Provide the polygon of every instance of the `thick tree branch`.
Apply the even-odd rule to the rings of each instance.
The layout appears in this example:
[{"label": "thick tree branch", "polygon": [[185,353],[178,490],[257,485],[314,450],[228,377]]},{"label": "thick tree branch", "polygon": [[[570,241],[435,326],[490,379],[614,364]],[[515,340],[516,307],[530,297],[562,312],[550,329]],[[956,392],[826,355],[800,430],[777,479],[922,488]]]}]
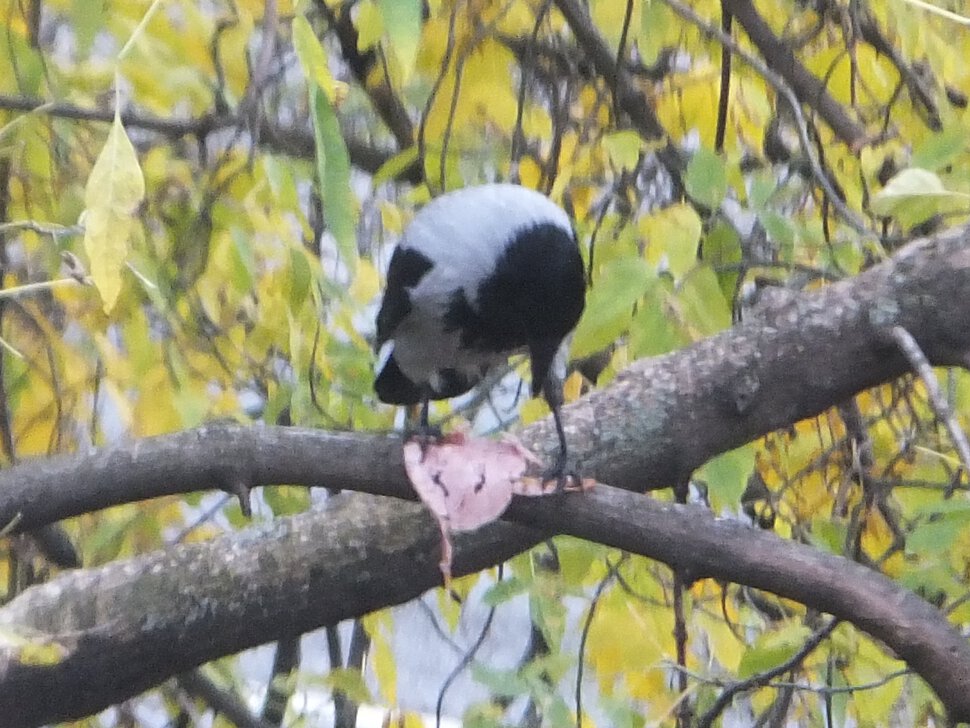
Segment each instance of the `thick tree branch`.
[{"label": "thick tree branch", "polygon": [[[241,649],[327,625],[417,595],[440,583],[437,530],[421,507],[360,495],[345,495],[323,511],[285,519],[214,540],[73,573],[28,590],[0,611],[3,633],[21,635],[62,654],[55,665],[19,657],[18,648],[7,643],[0,650],[0,711],[10,728],[81,716],[130,696],[192,666]],[[592,492],[555,499],[520,499],[512,504],[508,517],[536,528],[497,523],[457,539],[455,574],[465,574],[493,565],[559,531],[661,560],[693,578],[713,577],[757,587],[813,606],[855,624],[889,646],[935,689],[954,718],[970,717],[970,646],[935,608],[882,575],[847,560],[729,521],[716,519],[697,507],[658,503],[648,498],[604,486]]]},{"label": "thick tree branch", "polygon": [[[14,727],[86,714],[213,658],[404,601],[439,583],[437,530],[419,507],[362,496],[336,498],[326,511],[278,521],[202,545],[189,545],[96,569],[77,571],[23,593],[0,611],[0,632],[62,649],[61,661],[42,665],[8,638],[0,647],[0,711]],[[809,294],[683,351],[632,365],[613,384],[565,408],[568,436],[591,476],[637,491],[678,482],[711,456],[837,404],[855,392],[904,374],[910,366],[890,334],[892,325],[905,326],[934,365],[965,363],[969,351],[970,227],[916,242],[866,273]],[[696,508],[658,504],[641,496],[604,487],[592,493],[513,502],[506,517],[522,525],[494,524],[457,540],[455,573],[468,573],[500,562],[552,533],[567,533],[659,559],[690,579],[713,577],[771,591],[850,621],[889,646],[932,686],[955,719],[970,719],[970,646],[933,607],[888,579],[857,564],[713,517]],[[322,433],[294,428],[213,426],[86,455],[27,463],[0,473],[0,522],[27,528],[111,504],[241,482],[249,484],[298,483],[409,497],[396,438]],[[523,431],[524,441],[551,454],[556,445],[551,423],[542,422]]]}]

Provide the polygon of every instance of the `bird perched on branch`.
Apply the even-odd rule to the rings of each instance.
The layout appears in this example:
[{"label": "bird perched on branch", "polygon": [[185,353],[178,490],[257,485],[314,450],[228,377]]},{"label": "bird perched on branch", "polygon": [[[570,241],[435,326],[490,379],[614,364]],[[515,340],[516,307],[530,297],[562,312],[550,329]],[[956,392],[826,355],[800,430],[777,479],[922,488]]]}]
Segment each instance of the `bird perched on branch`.
[{"label": "bird perched on branch", "polygon": [[421,405],[421,428],[428,433],[428,401],[452,398],[473,388],[492,366],[521,350],[529,352],[533,397],[542,393],[553,413],[560,444],[559,456],[547,476],[563,479],[569,458],[560,413],[568,340],[585,306],[585,276],[578,243],[567,214],[541,193],[514,184],[487,184],[447,193],[425,206],[407,227],[391,258],[383,300],[377,318],[378,371],[374,387],[380,401],[400,405]]}]

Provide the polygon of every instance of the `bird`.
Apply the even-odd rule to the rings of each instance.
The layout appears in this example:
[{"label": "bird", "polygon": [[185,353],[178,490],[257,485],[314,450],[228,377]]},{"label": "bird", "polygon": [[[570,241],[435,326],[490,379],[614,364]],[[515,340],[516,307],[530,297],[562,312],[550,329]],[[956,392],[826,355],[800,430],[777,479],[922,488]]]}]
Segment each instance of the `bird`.
[{"label": "bird", "polygon": [[429,401],[455,398],[476,386],[492,367],[525,350],[530,360],[532,397],[542,395],[552,411],[559,442],[558,457],[543,477],[557,479],[561,491],[569,464],[569,454],[561,416],[568,344],[585,307],[586,277],[577,237],[567,213],[542,193],[517,184],[493,183],[462,188],[439,196],[419,210],[405,230],[390,259],[382,301],[377,314],[375,347],[378,357],[374,388],[379,400],[389,404],[421,407],[419,432],[434,433],[428,422]]}]

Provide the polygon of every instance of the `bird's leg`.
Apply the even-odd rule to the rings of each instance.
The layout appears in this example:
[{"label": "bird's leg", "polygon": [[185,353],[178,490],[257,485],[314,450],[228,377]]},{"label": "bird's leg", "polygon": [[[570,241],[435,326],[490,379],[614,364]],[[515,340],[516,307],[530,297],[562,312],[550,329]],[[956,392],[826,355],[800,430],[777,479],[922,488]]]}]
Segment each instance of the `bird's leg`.
[{"label": "bird's leg", "polygon": [[430,401],[429,399],[424,399],[421,406],[420,414],[419,427],[426,432],[430,429],[429,417]]},{"label": "bird's leg", "polygon": [[432,426],[429,421],[430,400],[424,397],[420,405],[412,405],[408,407],[407,424],[405,428],[405,440],[417,440],[424,451],[432,444],[438,441],[442,435],[440,428],[436,426]]},{"label": "bird's leg", "polygon": [[566,438],[561,416],[561,407],[563,402],[562,385],[551,372],[543,386],[543,393],[547,402],[551,408],[559,441],[559,451],[552,465],[542,473],[543,482],[556,479],[556,492],[561,493],[565,490],[570,480],[575,480],[577,484],[581,480],[575,467],[570,463]]},{"label": "bird's leg", "polygon": [[568,468],[568,450],[564,430],[561,419],[560,409],[557,405],[552,411],[555,424],[559,440],[559,451],[554,462],[543,474],[543,481],[555,479],[557,481],[556,492],[563,492],[567,486],[569,478],[575,474]]}]

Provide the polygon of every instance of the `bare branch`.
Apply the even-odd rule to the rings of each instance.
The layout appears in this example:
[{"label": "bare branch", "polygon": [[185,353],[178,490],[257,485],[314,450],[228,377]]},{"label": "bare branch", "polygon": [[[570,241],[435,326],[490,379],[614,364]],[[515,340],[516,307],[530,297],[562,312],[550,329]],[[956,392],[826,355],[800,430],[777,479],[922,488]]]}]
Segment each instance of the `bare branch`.
[{"label": "bare branch", "polygon": [[[125,127],[157,133],[168,139],[191,137],[202,138],[219,131],[238,128],[245,121],[236,114],[212,113],[184,119],[165,119],[128,110],[121,113],[121,119]],[[64,102],[46,102],[40,99],[18,96],[0,95],[0,109],[5,110],[41,113],[48,116],[109,124],[113,121],[113,109],[91,109]],[[314,139],[307,125],[286,126],[274,124],[264,118],[260,118],[257,134],[260,144],[272,151],[303,159],[314,159]],[[378,149],[352,137],[347,137],[346,142],[351,163],[364,170],[373,173],[394,155],[395,151]],[[399,179],[415,182],[420,180],[421,173],[418,165],[410,165],[399,173]],[[44,227],[36,231],[52,235],[60,231]]]},{"label": "bare branch", "polygon": [[[937,417],[944,425],[961,460],[964,474],[970,476],[970,444],[944,394],[928,360],[914,337],[903,326],[894,326],[891,330],[892,336],[924,384],[932,407]],[[959,478],[955,478],[946,493],[948,498],[958,486]]]},{"label": "bare branch", "polygon": [[273,724],[266,721],[252,714],[242,700],[238,696],[215,683],[200,670],[191,670],[177,677],[177,685],[189,694],[202,700],[213,710],[229,719],[238,728],[274,728]]},{"label": "bare branch", "polygon": [[727,686],[709,710],[698,719],[697,728],[709,728],[717,718],[731,703],[736,695],[769,684],[774,678],[794,669],[832,633],[838,624],[838,620],[832,619],[822,627],[814,632],[798,650],[790,658],[773,668],[752,676],[747,679],[733,683]]},{"label": "bare branch", "polygon": [[786,80],[801,101],[817,111],[839,138],[854,151],[858,151],[867,140],[866,129],[849,115],[846,111],[828,92],[823,82],[807,70],[797,59],[792,49],[774,34],[770,27],[756,10],[751,0],[724,0],[721,6],[737,20],[770,66]]},{"label": "bare branch", "polygon": [[[647,97],[633,81],[628,71],[616,62],[616,55],[599,33],[586,10],[578,0],[556,0],[556,5],[566,20],[577,41],[591,59],[596,70],[609,84],[613,92],[615,105],[628,115],[633,125],[644,138],[650,140],[666,139],[668,135],[656,115]],[[682,188],[680,177],[684,164],[681,154],[669,141],[657,153],[678,189]]]},{"label": "bare branch", "polygon": [[811,141],[798,96],[783,76],[773,70],[769,60],[764,61],[745,50],[728,33],[703,19],[687,4],[678,0],[663,0],[672,10],[707,35],[717,40],[726,49],[752,68],[767,81],[787,104],[791,111],[802,152],[807,160],[814,180],[838,214],[854,231],[867,238],[875,237],[864,221],[844,203],[843,197],[833,184],[833,180],[823,167],[819,155]]}]

